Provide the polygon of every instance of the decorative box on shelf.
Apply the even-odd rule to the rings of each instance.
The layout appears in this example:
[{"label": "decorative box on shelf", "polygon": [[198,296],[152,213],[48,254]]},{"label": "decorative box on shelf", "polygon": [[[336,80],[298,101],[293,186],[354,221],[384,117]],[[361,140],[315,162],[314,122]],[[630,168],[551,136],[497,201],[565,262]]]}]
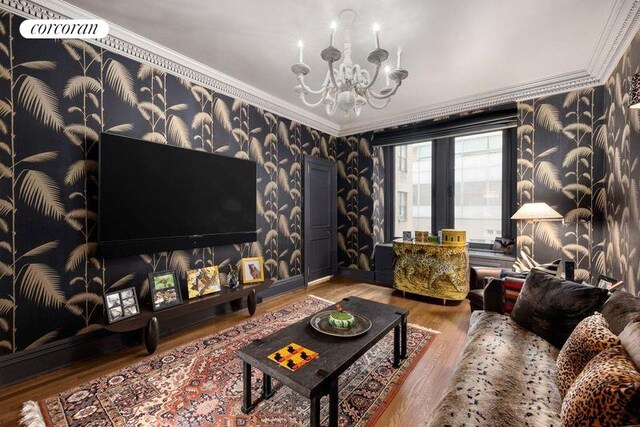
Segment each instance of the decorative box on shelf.
[{"label": "decorative box on shelf", "polygon": [[415,241],[418,242],[427,242],[430,234],[428,231],[415,231]]},{"label": "decorative box on shelf", "polygon": [[442,229],[442,245],[459,246],[466,246],[466,231],[462,230],[446,229]]}]

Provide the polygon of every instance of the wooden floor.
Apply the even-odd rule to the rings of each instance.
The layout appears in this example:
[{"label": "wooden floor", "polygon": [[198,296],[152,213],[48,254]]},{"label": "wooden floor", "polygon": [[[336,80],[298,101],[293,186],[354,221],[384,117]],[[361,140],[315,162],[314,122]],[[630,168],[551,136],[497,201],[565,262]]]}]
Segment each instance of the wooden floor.
[{"label": "wooden floor", "polygon": [[[408,321],[441,332],[406,380],[396,396],[378,421],[376,426],[395,426],[422,425],[428,418],[441,397],[452,374],[466,337],[470,313],[468,300],[457,306],[444,306],[431,304],[407,297],[388,288],[341,279],[333,279],[327,282],[311,286],[307,289],[294,291],[267,299],[258,306],[257,315],[298,300],[310,294],[334,301],[353,295],[408,308],[410,312]],[[73,365],[6,388],[0,388],[0,426],[17,426],[22,403],[27,400],[40,400],[139,361],[148,356],[142,346],[79,362]],[[245,309],[201,323],[194,327],[162,338],[158,353],[214,333],[247,319],[247,310]]]}]

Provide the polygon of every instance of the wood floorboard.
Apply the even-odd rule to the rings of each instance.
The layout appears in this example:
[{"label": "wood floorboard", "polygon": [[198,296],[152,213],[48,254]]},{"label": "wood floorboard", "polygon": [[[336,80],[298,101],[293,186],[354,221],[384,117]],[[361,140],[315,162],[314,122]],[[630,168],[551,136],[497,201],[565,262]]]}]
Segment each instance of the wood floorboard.
[{"label": "wood floorboard", "polygon": [[[443,394],[454,370],[466,338],[470,314],[468,300],[456,306],[442,306],[407,297],[389,288],[338,278],[267,299],[258,306],[257,315],[273,310],[280,306],[289,304],[310,294],[332,301],[337,301],[349,295],[357,296],[408,308],[410,312],[408,322],[441,332],[407,378],[376,423],[379,427],[392,426],[422,425],[427,420]],[[82,361],[72,365],[8,387],[0,388],[0,427],[18,425],[22,403],[28,400],[40,400],[139,361],[148,356],[141,345]],[[243,309],[199,324],[192,328],[179,331],[167,337],[162,338],[156,354],[186,343],[215,333],[247,319],[247,310]]]}]

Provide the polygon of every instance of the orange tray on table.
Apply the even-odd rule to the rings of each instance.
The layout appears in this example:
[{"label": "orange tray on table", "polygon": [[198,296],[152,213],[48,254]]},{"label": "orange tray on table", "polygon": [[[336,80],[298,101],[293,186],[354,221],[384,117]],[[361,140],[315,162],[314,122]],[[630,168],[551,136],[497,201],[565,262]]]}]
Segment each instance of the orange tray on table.
[{"label": "orange tray on table", "polygon": [[281,366],[291,371],[296,371],[303,366],[318,356],[318,353],[297,344],[292,343],[284,347],[268,356],[268,358],[279,364]]}]

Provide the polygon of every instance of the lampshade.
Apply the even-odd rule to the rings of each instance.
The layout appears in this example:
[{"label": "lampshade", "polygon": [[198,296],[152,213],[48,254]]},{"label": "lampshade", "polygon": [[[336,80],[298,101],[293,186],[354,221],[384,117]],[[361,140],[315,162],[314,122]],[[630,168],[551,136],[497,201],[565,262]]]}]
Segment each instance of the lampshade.
[{"label": "lampshade", "polygon": [[640,109],[640,73],[633,74],[630,90],[629,108],[634,109]]},{"label": "lampshade", "polygon": [[524,203],[511,218],[514,220],[542,220],[546,221],[551,220],[560,220],[564,217],[547,204],[545,203]]}]

